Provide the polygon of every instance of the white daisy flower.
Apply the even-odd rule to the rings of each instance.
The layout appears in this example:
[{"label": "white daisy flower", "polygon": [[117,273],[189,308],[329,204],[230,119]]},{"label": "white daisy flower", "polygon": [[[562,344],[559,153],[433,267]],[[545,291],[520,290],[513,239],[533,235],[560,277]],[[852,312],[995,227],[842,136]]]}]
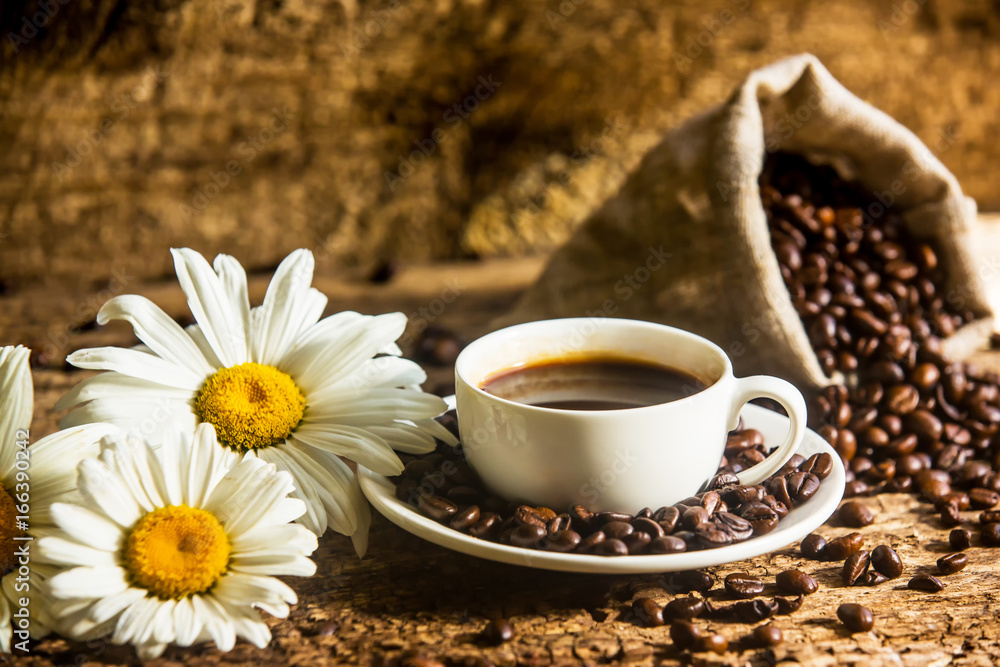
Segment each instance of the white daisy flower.
[{"label": "white daisy flower", "polygon": [[51,570],[33,561],[31,541],[43,533],[49,522],[49,507],[53,501],[64,498],[75,488],[76,466],[85,456],[97,456],[99,439],[116,429],[106,424],[86,425],[57,433],[28,446],[33,404],[33,390],[28,361],[30,351],[24,347],[0,347],[0,578],[0,650],[9,654],[12,643],[20,644],[30,637],[38,638],[46,635],[54,625],[48,610],[49,602],[44,591],[44,578]]},{"label": "white daisy flower", "polygon": [[288,496],[294,485],[291,475],[254,457],[242,457],[218,445],[214,429],[206,424],[197,426],[192,437],[179,433],[157,448],[134,438],[106,438],[99,458],[85,460],[77,466],[81,503],[54,503],[50,509],[57,531],[36,541],[40,558],[59,569],[47,582],[60,632],[81,640],[110,634],[113,644],[134,644],[142,658],[156,658],[170,642],[184,647],[210,640],[222,651],[229,651],[239,636],[262,648],[270,642],[270,632],[254,607],[284,619],[297,598],[293,590],[274,575],[312,576],[317,568],[308,557],[317,546],[317,537],[304,526],[289,523],[307,510],[303,501]]},{"label": "white daisy flower", "polygon": [[173,249],[176,273],[197,324],[185,330],[150,301],[140,296],[118,296],[105,303],[97,318],[101,325],[116,318],[128,321],[145,346],[137,349],[101,348],[76,351],[67,360],[78,367],[109,371],[81,383],[61,400],[56,409],[74,408],[63,421],[64,426],[106,421],[150,437],[149,426],[181,419],[215,426],[220,443],[237,452],[252,454],[291,473],[296,481],[295,495],[306,502],[307,511],[300,521],[319,536],[329,527],[353,538],[359,555],[365,552],[370,511],[352,470],[338,457],[344,457],[383,475],[399,475],[403,466],[394,450],[415,453],[431,451],[437,438],[454,444],[454,437],[433,419],[447,408],[441,399],[416,389],[427,377],[418,364],[401,358],[394,342],[403,332],[407,320],[401,312],[371,317],[348,311],[320,320],[327,298],[310,286],[315,261],[310,251],[296,250],[279,265],[260,307],[249,308],[246,273],[234,257],[218,255],[212,268],[200,254],[188,249]]}]

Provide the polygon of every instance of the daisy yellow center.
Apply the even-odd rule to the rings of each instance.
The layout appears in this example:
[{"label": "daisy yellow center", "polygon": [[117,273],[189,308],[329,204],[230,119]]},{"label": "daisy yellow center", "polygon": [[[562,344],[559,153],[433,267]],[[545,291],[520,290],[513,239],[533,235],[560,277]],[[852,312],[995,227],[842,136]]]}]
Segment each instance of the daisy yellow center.
[{"label": "daisy yellow center", "polygon": [[23,531],[16,526],[16,510],[14,500],[2,486],[0,486],[0,576],[4,576],[15,569],[18,565],[18,560],[15,552],[18,545],[13,538],[24,535]]},{"label": "daisy yellow center", "polygon": [[196,398],[195,409],[201,421],[211,423],[215,428],[219,441],[238,451],[243,451],[282,444],[302,419],[305,407],[305,397],[290,376],[271,366],[250,362],[219,370],[205,381]]},{"label": "daisy yellow center", "polygon": [[227,569],[231,548],[227,534],[218,519],[208,511],[183,505],[159,508],[143,516],[129,534],[125,548],[124,559],[125,565],[135,583],[164,599],[175,599],[204,592],[211,588]]}]

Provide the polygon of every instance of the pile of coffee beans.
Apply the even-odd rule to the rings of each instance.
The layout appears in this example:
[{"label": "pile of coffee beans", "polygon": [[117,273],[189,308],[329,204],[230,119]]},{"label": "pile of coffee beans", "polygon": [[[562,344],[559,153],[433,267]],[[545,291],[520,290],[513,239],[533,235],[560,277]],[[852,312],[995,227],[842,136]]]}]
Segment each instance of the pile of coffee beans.
[{"label": "pile of coffee beans", "polygon": [[[827,386],[810,409],[810,423],[837,451],[849,467],[846,496],[862,496],[880,492],[912,492],[936,506],[944,526],[953,527],[963,523],[961,512],[970,509],[990,509],[1000,503],[1000,377],[948,359],[941,352],[941,340],[974,318],[974,314],[952,304],[963,302],[942,292],[946,269],[933,246],[909,233],[897,211],[877,205],[872,193],[839,177],[833,168],[813,165],[797,155],[777,154],[768,157],[760,181],[762,201],[769,221],[773,247],[787,288],[825,372],[841,371],[849,384]],[[981,521],[981,541],[988,546],[1000,542],[1000,522],[990,516]],[[869,517],[842,510],[841,521],[861,527]]]},{"label": "pile of coffee beans", "polygon": [[[634,515],[621,512],[592,513],[582,506],[555,509],[508,502],[491,494],[465,460],[463,449],[440,444],[434,452],[424,455],[404,455],[404,473],[392,479],[396,486],[395,495],[430,518],[473,537],[525,548],[556,552],[619,556],[646,554],[667,554],[725,546],[773,531],[790,510],[813,497],[832,470],[833,460],[829,454],[818,454],[807,459],[797,454],[764,483],[754,486],[742,486],[734,473],[761,461],[767,453],[761,432],[749,428],[729,434],[725,460],[707,490],[666,508],[644,509]],[[443,424],[454,430],[454,412],[442,417]]]}]

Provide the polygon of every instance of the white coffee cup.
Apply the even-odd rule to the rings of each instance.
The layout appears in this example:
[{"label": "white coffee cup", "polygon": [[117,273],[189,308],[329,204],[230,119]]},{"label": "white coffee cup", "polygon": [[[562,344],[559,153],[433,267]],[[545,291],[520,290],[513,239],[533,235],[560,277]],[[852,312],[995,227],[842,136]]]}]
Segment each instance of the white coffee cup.
[{"label": "white coffee cup", "polygon": [[[789,415],[789,435],[764,461],[737,474],[742,484],[755,485],[779,469],[791,457],[803,439],[807,413],[803,396],[790,382],[770,376],[734,377],[731,362],[721,348],[706,339],[680,329],[642,321],[607,318],[570,318],[527,323],[499,330],[475,340],[462,351],[456,362],[456,395],[459,429],[467,459],[490,489],[507,499],[563,511],[578,503],[593,511],[634,511],[671,505],[694,494],[715,474],[724,452],[728,432],[737,426],[742,405],[759,396],[778,401]],[[591,358],[603,354],[676,369],[699,379],[707,387],[692,395],[666,403],[625,409],[599,410],[569,410],[540,407],[512,401],[485,392],[480,385],[495,373],[540,362]]]}]

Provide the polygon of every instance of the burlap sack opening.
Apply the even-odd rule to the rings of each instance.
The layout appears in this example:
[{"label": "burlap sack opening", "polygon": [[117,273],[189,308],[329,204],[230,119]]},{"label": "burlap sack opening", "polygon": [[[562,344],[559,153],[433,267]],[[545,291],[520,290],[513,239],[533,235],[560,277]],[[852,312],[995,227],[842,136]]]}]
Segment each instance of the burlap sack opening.
[{"label": "burlap sack opening", "polygon": [[969,251],[970,231],[976,216],[975,202],[963,196],[956,179],[915,135],[885,114],[860,100],[839,84],[814,56],[806,54],[785,59],[751,73],[726,103],[692,119],[670,133],[648,153],[617,194],[592,215],[550,261],[544,273],[511,312],[494,323],[497,327],[538,319],[577,316],[634,318],[660,322],[692,331],[717,342],[731,357],[738,375],[766,373],[785,377],[809,394],[843,377],[825,377],[782,280],[759,193],[758,180],[766,154],[777,150],[802,154],[815,161],[833,164],[844,176],[857,179],[885,204],[865,211],[867,223],[877,225],[888,207],[900,212],[912,233],[933,242],[948,277],[942,291],[953,304],[972,311],[977,318],[946,341],[946,352],[958,360],[983,343],[992,327],[993,311]]}]

